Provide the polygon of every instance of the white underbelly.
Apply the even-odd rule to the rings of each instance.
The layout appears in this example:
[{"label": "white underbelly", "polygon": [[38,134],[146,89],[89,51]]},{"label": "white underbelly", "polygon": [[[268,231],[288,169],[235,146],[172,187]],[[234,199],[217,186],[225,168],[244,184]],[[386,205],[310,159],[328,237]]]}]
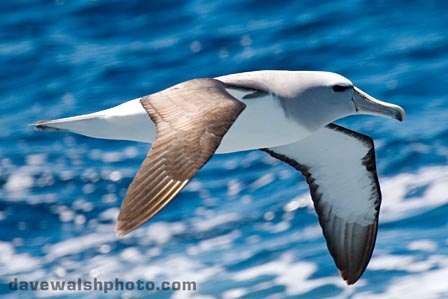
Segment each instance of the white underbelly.
[{"label": "white underbelly", "polygon": [[[224,137],[216,153],[226,153],[284,145],[294,142],[307,137],[310,133],[307,129],[291,119],[286,117],[284,112],[277,100],[270,94],[261,98],[247,99],[242,99],[242,94],[232,91],[232,95],[246,104],[246,108],[239,116]],[[77,132],[85,135],[99,138],[129,140],[152,143],[156,134],[156,129],[154,124],[140,103],[139,99],[135,99],[112,108],[92,114],[98,116],[85,123],[87,130],[76,130]],[[92,124],[95,128],[95,134],[91,135],[87,127],[92,127]]]},{"label": "white underbelly", "polygon": [[232,95],[246,104],[246,108],[239,116],[224,137],[216,153],[225,153],[285,145],[307,137],[310,133],[307,129],[291,119],[287,118],[277,99],[275,99],[270,93],[261,98],[247,99],[242,99],[241,95],[234,91],[228,90]]}]

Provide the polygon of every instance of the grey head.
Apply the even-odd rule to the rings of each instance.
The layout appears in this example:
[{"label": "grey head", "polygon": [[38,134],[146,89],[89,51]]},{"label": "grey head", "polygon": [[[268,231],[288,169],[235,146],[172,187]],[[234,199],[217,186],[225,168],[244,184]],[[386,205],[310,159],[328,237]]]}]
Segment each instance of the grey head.
[{"label": "grey head", "polygon": [[380,101],[370,96],[353,85],[351,81],[336,73],[316,71],[256,71],[225,76],[216,78],[229,86],[252,89],[271,93],[277,100],[286,117],[290,118],[312,131],[343,117],[355,114],[367,114],[387,117],[403,121],[405,116],[402,107]]}]

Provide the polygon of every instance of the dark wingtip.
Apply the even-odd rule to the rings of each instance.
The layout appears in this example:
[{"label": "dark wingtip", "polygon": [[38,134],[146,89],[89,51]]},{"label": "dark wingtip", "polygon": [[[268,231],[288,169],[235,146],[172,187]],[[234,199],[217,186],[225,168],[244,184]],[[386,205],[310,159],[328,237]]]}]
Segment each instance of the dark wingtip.
[{"label": "dark wingtip", "polygon": [[343,279],[346,283],[348,286],[353,285],[359,280],[361,276],[364,271],[361,271],[361,273],[357,273],[347,274],[346,272],[340,271],[340,274]]}]

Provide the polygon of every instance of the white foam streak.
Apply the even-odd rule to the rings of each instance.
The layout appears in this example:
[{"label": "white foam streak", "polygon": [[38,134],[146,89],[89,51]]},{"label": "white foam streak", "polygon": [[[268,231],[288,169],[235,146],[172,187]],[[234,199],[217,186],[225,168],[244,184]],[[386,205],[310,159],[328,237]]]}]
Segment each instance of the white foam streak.
[{"label": "white foam streak", "polygon": [[196,231],[201,232],[208,231],[220,225],[235,221],[239,219],[239,216],[235,213],[227,213],[229,214],[218,215],[214,217],[207,219],[201,219],[197,221],[193,222],[193,227],[194,227]]},{"label": "white foam streak", "polygon": [[230,248],[232,244],[237,238],[241,236],[241,233],[238,231],[232,231],[231,233],[217,237],[201,241],[199,243],[197,246],[191,246],[188,250],[189,253],[194,255],[195,254],[221,249]]},{"label": "white foam streak", "polygon": [[247,269],[248,270],[243,270],[236,274],[234,279],[237,281],[243,281],[252,280],[263,275],[274,275],[275,277],[270,284],[266,286],[266,288],[278,285],[282,285],[285,286],[287,295],[297,295],[305,293],[323,285],[332,284],[338,286],[342,286],[343,284],[339,279],[335,277],[315,279],[310,280],[309,277],[317,270],[315,264],[306,262],[295,262],[292,253],[286,252],[277,260]]},{"label": "white foam streak", "polygon": [[25,273],[34,270],[40,266],[40,260],[27,254],[19,254],[15,253],[14,248],[10,243],[4,242],[0,242],[0,276],[7,276],[18,273]]},{"label": "white foam streak", "polygon": [[94,247],[98,247],[106,242],[111,242],[115,241],[115,236],[112,234],[102,234],[94,233],[80,237],[69,239],[55,244],[49,247],[47,251],[48,252],[47,256],[50,261],[58,258],[64,256],[80,253],[90,248]]},{"label": "white foam streak", "polygon": [[445,298],[448,294],[448,285],[446,282],[446,277],[448,277],[448,268],[444,268],[416,275],[395,279],[390,283],[386,291],[378,294],[370,293],[361,293],[354,296],[353,299],[372,299],[395,298],[420,299],[436,299]]},{"label": "white foam streak", "polygon": [[[423,168],[415,173],[408,173],[400,174],[394,177],[382,179],[381,183],[383,194],[383,199],[380,217],[380,222],[390,222],[420,214],[448,203],[448,197],[446,191],[448,184],[448,167],[437,167]],[[422,187],[426,188],[422,195],[413,196],[406,198],[407,191]]]}]

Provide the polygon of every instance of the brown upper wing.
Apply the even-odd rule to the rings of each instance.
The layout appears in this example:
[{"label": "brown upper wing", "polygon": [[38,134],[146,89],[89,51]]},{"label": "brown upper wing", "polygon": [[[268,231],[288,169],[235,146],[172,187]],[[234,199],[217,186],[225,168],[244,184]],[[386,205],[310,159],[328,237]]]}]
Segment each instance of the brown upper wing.
[{"label": "brown upper wing", "polygon": [[152,147],[128,190],[122,205],[117,226],[117,236],[125,235],[143,224],[156,214],[174,198],[197,172],[211,157],[219,145],[224,135],[245,107],[244,103],[240,102],[227,93],[222,83],[213,79],[196,79],[182,83],[158,93],[147,96],[141,99],[141,103],[157,127],[157,135]]}]

